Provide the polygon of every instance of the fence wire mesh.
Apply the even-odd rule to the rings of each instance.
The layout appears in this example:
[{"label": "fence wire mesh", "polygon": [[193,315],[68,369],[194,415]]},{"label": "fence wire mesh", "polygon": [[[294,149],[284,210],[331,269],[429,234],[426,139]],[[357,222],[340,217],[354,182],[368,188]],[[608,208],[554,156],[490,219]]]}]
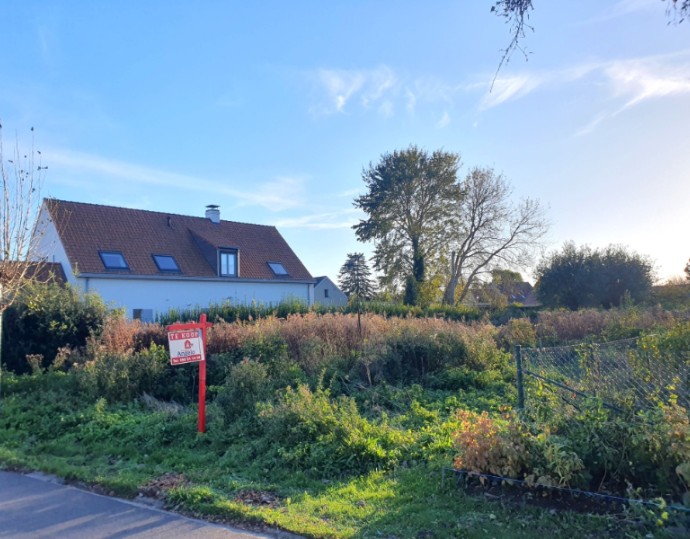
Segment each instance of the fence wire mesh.
[{"label": "fence wire mesh", "polygon": [[[598,398],[610,407],[620,409],[645,409],[661,401],[668,402],[672,395],[677,399],[679,404],[687,408],[690,403],[690,370],[688,360],[667,354],[660,354],[654,349],[648,349],[635,338],[600,344],[583,344],[546,348],[522,348],[520,352],[523,374],[528,377],[572,394]],[[526,379],[526,399],[530,398],[529,384]]]}]

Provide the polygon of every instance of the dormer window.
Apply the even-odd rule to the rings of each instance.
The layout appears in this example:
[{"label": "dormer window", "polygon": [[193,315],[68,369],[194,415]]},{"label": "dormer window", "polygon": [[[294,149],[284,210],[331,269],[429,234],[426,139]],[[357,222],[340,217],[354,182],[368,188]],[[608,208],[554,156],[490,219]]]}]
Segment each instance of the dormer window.
[{"label": "dormer window", "polygon": [[289,275],[282,263],[278,262],[268,262],[268,264],[271,269],[276,276],[285,276]]},{"label": "dormer window", "polygon": [[99,254],[105,268],[111,270],[129,270],[129,267],[122,253],[114,251],[100,251]]},{"label": "dormer window", "polygon": [[237,277],[238,273],[238,254],[237,250],[221,250],[219,253],[218,268],[219,266],[219,275],[225,277]]},{"label": "dormer window", "polygon": [[170,255],[152,255],[153,258],[159,271],[163,272],[172,273],[180,273],[180,269],[174,257]]}]

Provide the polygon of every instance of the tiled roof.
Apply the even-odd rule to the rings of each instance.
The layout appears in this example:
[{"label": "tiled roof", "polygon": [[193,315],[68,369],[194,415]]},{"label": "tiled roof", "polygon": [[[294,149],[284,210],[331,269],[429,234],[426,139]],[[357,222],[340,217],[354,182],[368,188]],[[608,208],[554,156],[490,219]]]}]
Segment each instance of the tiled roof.
[{"label": "tiled roof", "polygon": [[[219,248],[236,248],[239,253],[239,279],[293,280],[312,280],[310,274],[275,227],[226,221],[216,224],[207,218],[48,199],[45,203],[75,272],[82,273],[139,275],[146,276],[169,276],[170,272],[160,272],[151,255],[169,255],[174,257],[180,268],[179,277],[218,277],[215,261],[215,250]],[[130,270],[109,270],[105,268],[99,254],[102,250],[122,253]],[[268,266],[268,261],[282,263],[289,275],[277,277]]]}]

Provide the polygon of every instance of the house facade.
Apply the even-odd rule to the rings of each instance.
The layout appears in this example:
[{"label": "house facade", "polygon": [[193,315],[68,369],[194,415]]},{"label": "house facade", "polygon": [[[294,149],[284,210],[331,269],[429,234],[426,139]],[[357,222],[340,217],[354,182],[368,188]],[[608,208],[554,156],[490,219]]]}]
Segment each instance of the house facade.
[{"label": "house facade", "polygon": [[326,306],[334,306],[338,307],[347,305],[348,299],[346,295],[339,289],[337,285],[326,276],[319,277],[315,277],[316,281],[314,288],[314,303]]},{"label": "house facade", "polygon": [[128,317],[151,321],[157,313],[229,301],[234,304],[258,303],[268,305],[287,300],[296,300],[309,305],[314,303],[314,279],[275,227],[221,220],[218,206],[208,206],[204,217],[199,217],[50,199],[46,199],[42,206],[36,228],[37,253],[49,262],[61,265],[68,282],[86,292],[96,292],[114,306],[124,308]]}]

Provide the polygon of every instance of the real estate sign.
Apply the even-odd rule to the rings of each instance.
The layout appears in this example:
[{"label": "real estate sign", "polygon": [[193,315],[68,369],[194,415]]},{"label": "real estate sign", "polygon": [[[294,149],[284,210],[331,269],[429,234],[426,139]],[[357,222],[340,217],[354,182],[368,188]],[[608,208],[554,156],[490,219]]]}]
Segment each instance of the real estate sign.
[{"label": "real estate sign", "polygon": [[171,365],[177,365],[204,361],[205,357],[201,331],[200,329],[189,329],[187,330],[177,330],[168,332],[168,338],[171,361]]}]

